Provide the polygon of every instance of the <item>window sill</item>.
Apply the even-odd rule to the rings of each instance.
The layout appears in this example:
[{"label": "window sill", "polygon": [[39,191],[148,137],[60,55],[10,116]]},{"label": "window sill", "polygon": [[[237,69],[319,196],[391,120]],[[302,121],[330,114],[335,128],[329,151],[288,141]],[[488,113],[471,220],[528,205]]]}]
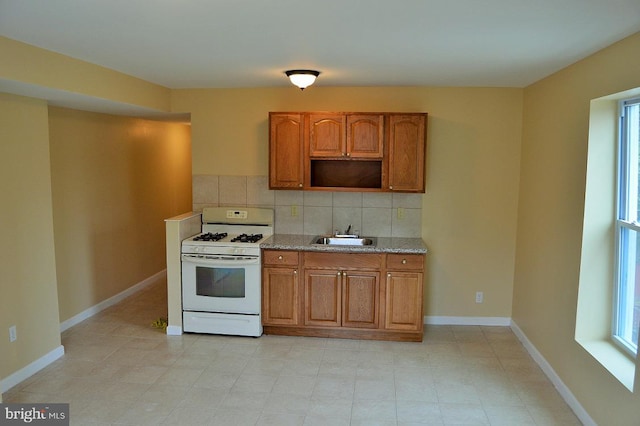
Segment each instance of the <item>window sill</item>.
[{"label": "window sill", "polygon": [[603,366],[607,370],[621,383],[631,392],[634,392],[635,364],[632,360],[611,342],[602,340],[591,340],[577,339],[577,342]]}]

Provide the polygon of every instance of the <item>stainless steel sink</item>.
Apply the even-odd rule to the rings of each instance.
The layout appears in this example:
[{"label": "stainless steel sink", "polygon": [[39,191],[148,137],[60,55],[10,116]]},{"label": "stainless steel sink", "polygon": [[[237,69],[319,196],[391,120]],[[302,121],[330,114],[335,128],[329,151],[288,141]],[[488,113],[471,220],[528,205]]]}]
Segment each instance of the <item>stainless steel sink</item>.
[{"label": "stainless steel sink", "polygon": [[349,236],[318,236],[314,238],[312,244],[323,245],[337,245],[360,246],[376,246],[376,239],[374,238],[361,237]]}]

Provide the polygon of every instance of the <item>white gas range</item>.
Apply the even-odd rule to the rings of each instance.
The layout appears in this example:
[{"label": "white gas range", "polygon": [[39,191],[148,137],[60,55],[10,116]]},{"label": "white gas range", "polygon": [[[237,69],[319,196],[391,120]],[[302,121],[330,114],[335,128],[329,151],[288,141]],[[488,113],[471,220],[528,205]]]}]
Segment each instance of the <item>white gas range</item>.
[{"label": "white gas range", "polygon": [[204,209],[202,216],[202,232],[183,241],[181,250],[182,278],[183,330],[187,332],[255,336],[262,335],[261,312],[261,261],[259,244],[273,234],[274,213],[272,209],[258,208],[217,207]]}]

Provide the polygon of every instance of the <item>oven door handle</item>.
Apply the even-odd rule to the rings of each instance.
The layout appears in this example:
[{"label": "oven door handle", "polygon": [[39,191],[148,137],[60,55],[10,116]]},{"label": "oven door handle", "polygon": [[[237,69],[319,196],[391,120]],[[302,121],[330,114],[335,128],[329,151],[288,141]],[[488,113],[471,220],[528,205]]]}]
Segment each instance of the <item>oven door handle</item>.
[{"label": "oven door handle", "polygon": [[239,256],[237,257],[220,255],[222,256],[208,255],[204,256],[200,255],[196,255],[182,254],[181,259],[186,262],[214,266],[241,266],[261,263],[259,257],[255,256]]}]

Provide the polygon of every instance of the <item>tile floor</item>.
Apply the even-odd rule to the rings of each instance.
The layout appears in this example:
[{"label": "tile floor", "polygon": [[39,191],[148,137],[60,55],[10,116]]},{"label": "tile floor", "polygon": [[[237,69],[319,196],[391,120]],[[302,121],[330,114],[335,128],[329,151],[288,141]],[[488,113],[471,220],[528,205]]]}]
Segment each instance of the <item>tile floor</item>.
[{"label": "tile floor", "polygon": [[508,327],[427,326],[423,343],[409,343],[275,336],[264,336],[260,338],[199,335],[168,336],[150,325],[154,320],[166,314],[165,282],[159,282],[64,332],[62,338],[66,353],[63,357],[4,394],[4,402],[70,402],[71,425],[279,425],[407,425],[580,425],[579,421]]}]

